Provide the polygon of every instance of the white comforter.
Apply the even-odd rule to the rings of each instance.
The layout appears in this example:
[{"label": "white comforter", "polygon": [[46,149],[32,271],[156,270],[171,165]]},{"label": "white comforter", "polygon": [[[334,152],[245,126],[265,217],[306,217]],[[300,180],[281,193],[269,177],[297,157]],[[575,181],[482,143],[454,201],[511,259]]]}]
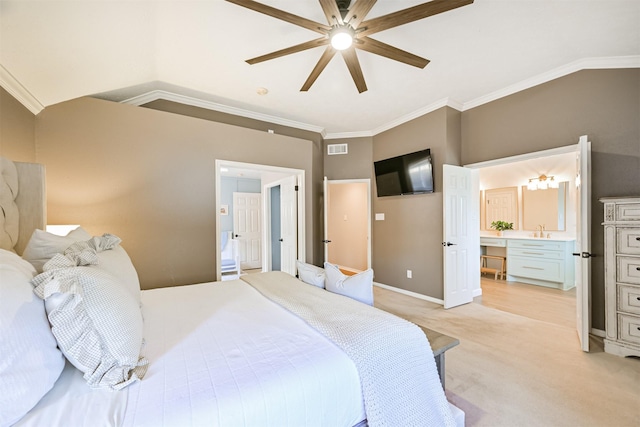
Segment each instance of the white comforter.
[{"label": "white comforter", "polygon": [[18,425],[23,426],[154,426],[353,426],[365,418],[359,377],[353,362],[331,342],[286,310],[265,298],[241,280],[142,291],[146,346],[143,353],[150,361],[149,369],[144,379],[119,392],[88,389],[80,372],[69,365],[54,388]]}]

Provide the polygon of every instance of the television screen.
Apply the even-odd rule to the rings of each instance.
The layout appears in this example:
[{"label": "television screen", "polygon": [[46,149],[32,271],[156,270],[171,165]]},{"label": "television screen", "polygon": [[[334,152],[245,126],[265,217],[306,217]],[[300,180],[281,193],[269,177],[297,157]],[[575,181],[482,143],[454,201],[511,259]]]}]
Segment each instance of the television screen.
[{"label": "television screen", "polygon": [[434,191],[433,182],[432,160],[429,148],[420,151],[374,162],[377,192],[378,197],[411,194],[431,193]]}]

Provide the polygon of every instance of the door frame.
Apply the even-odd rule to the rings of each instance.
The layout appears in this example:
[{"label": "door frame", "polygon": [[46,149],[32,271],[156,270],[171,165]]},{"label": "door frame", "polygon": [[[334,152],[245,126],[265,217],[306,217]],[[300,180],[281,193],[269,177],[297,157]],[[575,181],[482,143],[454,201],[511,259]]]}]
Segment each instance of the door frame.
[{"label": "door frame", "polygon": [[[298,194],[297,231],[298,229],[297,244],[298,259],[306,259],[306,241],[305,202],[306,198],[305,187],[305,171],[300,169],[249,163],[220,159],[215,159],[215,196],[216,234],[215,238],[216,244],[215,252],[216,256],[216,280],[220,281],[222,276],[221,274],[220,223],[219,219],[221,204],[220,196],[221,194],[221,168],[243,169],[249,171],[256,172],[265,175],[271,173],[297,176],[297,180],[299,189]],[[264,248],[267,230],[270,234],[270,211],[266,209],[266,203],[263,203],[262,209],[263,225],[263,251]],[[263,254],[263,263],[266,258],[271,259],[271,249],[269,246]],[[265,188],[263,184],[262,192],[264,198]],[[264,221],[269,221],[266,226]]]},{"label": "door frame", "polygon": [[[328,232],[327,228],[328,218],[328,186],[331,184],[340,184],[363,183],[367,184],[367,265],[367,269],[370,269],[372,265],[372,214],[371,179],[354,179],[332,180],[328,179],[325,175],[323,182],[324,205],[323,224],[323,239],[328,241]],[[328,243],[324,243],[323,252],[324,261],[327,262],[328,250]]]}]

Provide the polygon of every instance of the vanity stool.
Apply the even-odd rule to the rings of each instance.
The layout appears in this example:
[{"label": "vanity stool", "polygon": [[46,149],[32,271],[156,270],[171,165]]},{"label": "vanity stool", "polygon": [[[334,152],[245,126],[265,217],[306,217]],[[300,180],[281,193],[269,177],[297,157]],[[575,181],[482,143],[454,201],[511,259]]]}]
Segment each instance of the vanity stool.
[{"label": "vanity stool", "polygon": [[[481,261],[480,272],[481,274],[486,273],[494,274],[494,280],[497,280],[500,275],[500,279],[504,279],[506,275],[505,262],[506,264],[506,258],[501,256],[489,255],[481,255]],[[500,261],[500,269],[488,267],[488,261],[489,259]]]}]

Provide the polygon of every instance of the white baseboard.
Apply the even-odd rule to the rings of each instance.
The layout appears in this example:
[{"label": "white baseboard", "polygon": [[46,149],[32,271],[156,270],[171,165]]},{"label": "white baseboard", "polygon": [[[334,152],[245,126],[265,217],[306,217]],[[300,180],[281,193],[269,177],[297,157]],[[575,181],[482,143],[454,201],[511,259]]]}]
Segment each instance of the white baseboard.
[{"label": "white baseboard", "polygon": [[592,335],[597,336],[603,338],[605,338],[606,334],[605,331],[593,328],[592,328],[590,332]]},{"label": "white baseboard", "polygon": [[445,301],[431,297],[421,294],[413,292],[380,283],[376,282],[373,282],[374,286],[376,286],[392,291],[413,297],[424,300],[441,305],[443,305]]},{"label": "white baseboard", "polygon": [[473,295],[473,298],[477,297],[482,295],[482,290],[480,287],[479,289],[473,290],[472,297]]}]

